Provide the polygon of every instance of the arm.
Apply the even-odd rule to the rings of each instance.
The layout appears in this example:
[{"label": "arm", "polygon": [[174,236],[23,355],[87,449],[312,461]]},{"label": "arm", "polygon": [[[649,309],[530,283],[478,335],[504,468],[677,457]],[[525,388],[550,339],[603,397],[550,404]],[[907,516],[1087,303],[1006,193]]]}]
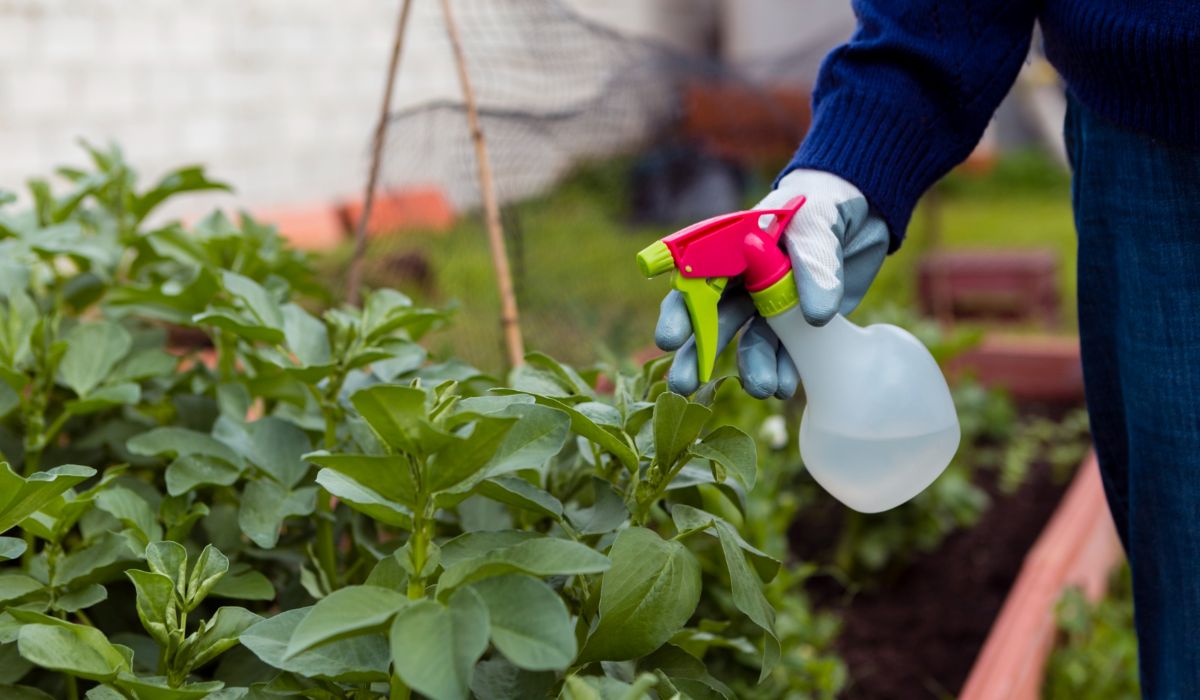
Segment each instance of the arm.
[{"label": "arm", "polygon": [[970,153],[1002,98],[1007,92],[1027,54],[1038,9],[1036,0],[853,0],[859,26],[853,37],[826,57],[814,90],[814,118],[810,131],[783,174],[800,168],[831,172],[856,186],[886,223],[891,234],[890,251],[899,247],[917,199],[935,182]]}]

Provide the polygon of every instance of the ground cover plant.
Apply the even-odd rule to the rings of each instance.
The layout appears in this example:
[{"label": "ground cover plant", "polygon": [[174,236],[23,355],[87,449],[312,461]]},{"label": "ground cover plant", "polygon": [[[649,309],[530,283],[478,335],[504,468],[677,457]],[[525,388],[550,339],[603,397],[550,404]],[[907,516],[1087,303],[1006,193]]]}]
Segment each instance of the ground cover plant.
[{"label": "ground cover plant", "polygon": [[1059,640],[1049,660],[1042,695],[1047,700],[1079,699],[1084,700],[1135,700],[1142,697],[1138,673],[1137,642],[1134,630],[1134,615],[1131,574],[1127,565],[1122,565],[1112,576],[1108,593],[1096,602],[1089,601],[1079,589],[1069,589],[1059,602],[1057,613]]},{"label": "ground cover plant", "polygon": [[773,478],[759,486],[756,440],[713,411],[719,380],[688,399],[665,391],[663,359],[619,369],[579,371],[538,353],[502,381],[453,358],[431,358],[420,339],[451,321],[447,312],[419,307],[400,292],[377,288],[359,309],[329,304],[307,259],[254,219],[213,214],[192,226],[147,223],[155,207],[178,192],[225,187],[198,168],[181,168],[143,190],[118,150],[88,148],[91,168],[60,170],[66,191],[31,182],[32,207],[0,207],[0,656],[0,696],[18,698],[501,698],[786,697],[831,697],[844,678],[826,648],[836,625],[787,592],[807,569],[782,557],[785,525],[750,525],[746,514],[775,500]]}]

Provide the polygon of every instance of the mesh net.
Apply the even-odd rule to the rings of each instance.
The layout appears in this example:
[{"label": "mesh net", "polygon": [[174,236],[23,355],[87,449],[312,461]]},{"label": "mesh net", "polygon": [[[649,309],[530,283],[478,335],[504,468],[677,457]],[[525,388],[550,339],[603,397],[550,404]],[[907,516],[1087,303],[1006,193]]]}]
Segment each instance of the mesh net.
[{"label": "mesh net", "polygon": [[[659,127],[678,118],[687,84],[719,73],[714,61],[676,50],[650,40],[630,37],[589,21],[556,0],[455,0],[453,8],[486,136],[500,201],[510,202],[543,192],[583,159],[623,152],[653,136]],[[474,153],[465,122],[465,112],[439,2],[424,2],[415,4],[407,38],[418,49],[404,52],[397,80],[397,99],[393,104],[383,174],[388,187],[437,186],[458,210],[478,203]]]}]

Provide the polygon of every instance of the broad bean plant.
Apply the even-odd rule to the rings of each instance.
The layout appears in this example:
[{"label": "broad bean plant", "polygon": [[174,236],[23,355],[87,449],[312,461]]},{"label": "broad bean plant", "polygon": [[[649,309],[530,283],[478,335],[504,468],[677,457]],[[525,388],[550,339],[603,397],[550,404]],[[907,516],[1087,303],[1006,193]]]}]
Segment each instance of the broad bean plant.
[{"label": "broad bean plant", "polygon": [[359,308],[332,304],[312,274],[311,261],[254,218],[215,213],[191,226],[161,219],[154,211],[176,193],[227,188],[197,167],[178,169],[143,190],[118,149],[87,147],[91,168],[59,170],[66,192],[34,180],[24,208],[6,195],[0,211],[0,585],[0,693],[4,698],[383,698],[726,698],[751,696],[788,673],[809,697],[829,697],[841,680],[836,661],[824,652],[832,632],[795,598],[779,626],[776,606],[787,598],[773,581],[798,582],[804,569],[783,559],[782,538],[746,526],[748,502],[760,502],[755,440],[713,413],[716,381],[689,399],[666,391],[663,360],[604,375],[567,367],[538,352],[501,380],[451,358],[430,358],[419,340],[450,321],[449,313],[420,307],[395,290],[374,289]]}]

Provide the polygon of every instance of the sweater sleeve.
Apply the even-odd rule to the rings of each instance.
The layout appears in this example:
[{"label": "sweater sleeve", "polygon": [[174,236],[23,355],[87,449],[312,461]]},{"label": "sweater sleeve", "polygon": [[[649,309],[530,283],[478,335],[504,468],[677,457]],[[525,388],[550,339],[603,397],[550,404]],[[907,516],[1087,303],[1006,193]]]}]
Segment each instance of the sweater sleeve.
[{"label": "sweater sleeve", "polygon": [[900,245],[917,199],[935,182],[970,153],[1017,74],[1029,50],[1039,0],[853,0],[859,27],[849,41],[831,52],[820,69],[813,96],[813,123],[800,147],[781,175],[801,167],[831,172],[856,185],[889,225],[892,252]]}]

